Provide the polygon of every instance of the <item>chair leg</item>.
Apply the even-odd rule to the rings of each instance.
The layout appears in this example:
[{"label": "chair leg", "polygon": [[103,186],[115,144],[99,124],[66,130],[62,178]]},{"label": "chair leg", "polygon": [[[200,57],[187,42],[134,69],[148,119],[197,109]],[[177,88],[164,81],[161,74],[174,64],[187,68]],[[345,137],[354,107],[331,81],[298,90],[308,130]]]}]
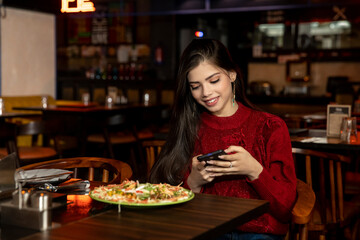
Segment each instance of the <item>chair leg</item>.
[{"label": "chair leg", "polygon": [[135,174],[133,175],[138,175],[139,173],[139,171],[137,161],[135,152],[134,147],[131,147],[130,154],[130,159],[133,171]]},{"label": "chair leg", "polygon": [[107,152],[112,159],[115,159],[115,155],[113,149],[113,147],[111,143],[111,137],[107,129],[104,129],[103,131],[104,135],[103,136],[105,140],[105,145],[107,146],[105,146],[107,150]]},{"label": "chair leg", "polygon": [[356,240],[360,239],[360,219],[358,219],[354,225],[354,227],[352,231],[352,238],[350,239],[355,240]]},{"label": "chair leg", "polygon": [[301,226],[299,230],[299,240],[307,240],[308,238],[308,228],[306,223],[305,225]]}]

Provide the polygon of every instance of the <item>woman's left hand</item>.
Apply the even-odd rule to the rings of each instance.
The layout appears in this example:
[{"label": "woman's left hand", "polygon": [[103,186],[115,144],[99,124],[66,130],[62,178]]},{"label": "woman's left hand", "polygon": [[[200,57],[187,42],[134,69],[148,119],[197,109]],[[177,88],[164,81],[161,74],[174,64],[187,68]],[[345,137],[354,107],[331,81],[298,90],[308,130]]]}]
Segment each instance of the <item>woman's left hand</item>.
[{"label": "woman's left hand", "polygon": [[219,160],[214,160],[206,161],[209,165],[204,169],[212,174],[210,176],[216,177],[227,175],[246,175],[251,181],[257,179],[263,169],[262,165],[254,158],[252,156],[247,150],[240,146],[231,146],[224,150],[228,155],[223,155],[219,156]]}]

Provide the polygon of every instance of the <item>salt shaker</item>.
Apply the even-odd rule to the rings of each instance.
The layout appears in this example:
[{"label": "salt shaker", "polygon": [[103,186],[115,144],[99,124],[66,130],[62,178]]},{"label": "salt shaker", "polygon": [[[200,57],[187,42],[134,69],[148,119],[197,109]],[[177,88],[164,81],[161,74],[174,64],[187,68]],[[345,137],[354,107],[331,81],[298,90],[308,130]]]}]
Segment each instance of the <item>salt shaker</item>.
[{"label": "salt shaker", "polygon": [[29,202],[30,196],[32,191],[29,189],[22,189],[19,195],[19,191],[14,192],[12,198],[13,196],[13,203],[14,205],[19,207],[19,209],[21,209],[29,206]]},{"label": "salt shaker", "polygon": [[42,211],[50,209],[52,205],[52,199],[50,193],[45,191],[37,191],[32,194],[30,198],[30,204],[32,208],[35,208],[39,210],[40,211]]}]

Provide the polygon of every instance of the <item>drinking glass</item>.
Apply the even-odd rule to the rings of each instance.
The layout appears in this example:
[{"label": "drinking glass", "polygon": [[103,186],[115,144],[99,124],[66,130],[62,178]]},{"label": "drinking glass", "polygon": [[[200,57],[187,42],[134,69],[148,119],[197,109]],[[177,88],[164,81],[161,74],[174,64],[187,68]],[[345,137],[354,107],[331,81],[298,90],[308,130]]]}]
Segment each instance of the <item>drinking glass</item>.
[{"label": "drinking glass", "polygon": [[105,102],[105,106],[108,108],[112,108],[114,103],[114,101],[112,97],[108,95],[109,96],[106,96]]},{"label": "drinking glass", "polygon": [[150,94],[149,93],[145,93],[144,96],[144,103],[147,107],[149,104],[150,98]]},{"label": "drinking glass", "polygon": [[42,108],[47,108],[48,106],[48,97],[47,96],[43,96],[41,99],[41,104]]},{"label": "drinking glass", "polygon": [[5,104],[3,99],[1,97],[0,99],[0,114],[1,116],[4,112],[5,114]]},{"label": "drinking glass", "polygon": [[356,117],[344,117],[342,121],[340,133],[340,137],[341,141],[349,143],[352,143],[357,142],[357,126]]},{"label": "drinking glass", "polygon": [[89,105],[90,101],[90,94],[88,93],[83,93],[82,96],[82,103],[85,105]]}]

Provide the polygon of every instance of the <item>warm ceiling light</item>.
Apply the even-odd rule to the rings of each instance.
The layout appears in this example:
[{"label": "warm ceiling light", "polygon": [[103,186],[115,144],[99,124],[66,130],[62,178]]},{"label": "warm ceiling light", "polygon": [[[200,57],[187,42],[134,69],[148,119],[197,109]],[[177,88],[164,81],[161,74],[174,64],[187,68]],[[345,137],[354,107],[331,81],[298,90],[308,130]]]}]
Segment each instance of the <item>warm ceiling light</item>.
[{"label": "warm ceiling light", "polygon": [[[63,13],[68,12],[72,13],[77,12],[94,12],[95,10],[94,4],[90,0],[62,0],[62,5],[61,12]],[[76,7],[69,7],[69,3],[71,2],[75,2],[76,1]]]}]

